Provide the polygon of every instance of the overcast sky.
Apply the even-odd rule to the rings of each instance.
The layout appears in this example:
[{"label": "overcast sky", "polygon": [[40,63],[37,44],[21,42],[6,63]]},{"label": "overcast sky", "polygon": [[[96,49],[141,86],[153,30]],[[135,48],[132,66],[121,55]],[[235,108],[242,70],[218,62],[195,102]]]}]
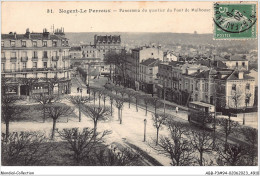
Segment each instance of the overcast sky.
[{"label": "overcast sky", "polygon": [[[30,28],[30,31],[41,32],[43,28],[47,28],[49,32],[53,23],[55,27],[64,27],[66,32],[162,32],[185,33],[194,33],[195,30],[199,33],[212,33],[213,29],[212,10],[213,2],[2,2],[2,33],[14,32],[21,33],[25,32],[26,28]],[[83,9],[88,11],[87,13],[79,13],[69,14],[59,13],[59,9],[70,10],[78,9]],[[130,12],[119,12],[119,9],[127,10],[128,9],[146,9],[147,12],[132,13]],[[89,9],[103,10],[111,9],[112,13],[90,13],[89,14]],[[204,12],[185,12],[186,8],[190,10],[199,8],[204,9],[210,9],[210,11]],[[156,12],[150,13],[149,10],[164,9],[167,11],[168,7],[173,12]],[[53,13],[47,13],[47,9],[52,9]],[[177,10],[183,9],[184,11],[174,12],[174,9]],[[117,9],[117,13],[113,11]]]}]

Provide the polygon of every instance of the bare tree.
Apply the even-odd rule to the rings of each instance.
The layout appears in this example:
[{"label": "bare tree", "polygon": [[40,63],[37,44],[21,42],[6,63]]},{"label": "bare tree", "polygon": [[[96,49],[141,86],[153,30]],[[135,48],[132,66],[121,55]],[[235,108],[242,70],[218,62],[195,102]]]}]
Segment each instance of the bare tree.
[{"label": "bare tree", "polygon": [[118,119],[120,122],[121,125],[122,123],[122,111],[125,100],[124,98],[119,97],[115,97],[114,101],[115,99],[115,105],[118,109]]},{"label": "bare tree", "polygon": [[83,96],[84,97],[78,96],[69,96],[68,99],[70,102],[76,106],[77,106],[77,107],[79,111],[79,122],[81,122],[81,111],[82,105],[88,102],[89,102],[89,97]]},{"label": "bare tree", "polygon": [[109,95],[110,105],[110,109],[111,117],[113,114],[113,105],[115,97],[115,95],[113,93],[109,92],[107,92],[108,97]]},{"label": "bare tree", "polygon": [[134,97],[136,101],[135,100],[136,108],[136,112],[138,112],[138,102],[140,99],[141,94],[137,91],[134,92]]},{"label": "bare tree", "polygon": [[122,91],[123,89],[119,86],[114,86],[113,89],[115,91],[116,95]]},{"label": "bare tree", "polygon": [[89,88],[92,93],[94,97],[93,96],[94,102],[94,104],[95,106],[96,96],[100,90],[99,87],[90,86]]},{"label": "bare tree", "polygon": [[192,164],[193,162],[193,148],[192,148],[190,143],[187,139],[185,135],[189,129],[188,130],[188,125],[184,123],[171,120],[169,120],[167,124],[168,127],[170,131],[170,137],[166,137],[166,136],[161,137],[157,146],[153,147],[156,150],[161,154],[162,154],[170,158],[172,162],[171,161],[171,165],[176,166],[188,166]]},{"label": "bare tree", "polygon": [[6,134],[2,134],[2,164],[6,166],[20,166],[41,165],[46,165],[46,159],[48,156],[49,151],[52,149],[52,145],[49,144],[47,138],[42,133],[38,132],[13,132],[8,136],[8,140],[3,140],[6,138]]},{"label": "bare tree", "polygon": [[19,101],[19,97],[10,95],[2,95],[1,100],[1,117],[4,122],[5,122],[6,126],[6,139],[8,139],[9,133],[9,125],[11,120],[13,119],[23,111],[26,109],[22,108],[22,106],[16,105],[15,106],[15,101],[16,103],[18,99]]},{"label": "bare tree", "polygon": [[32,91],[32,86],[36,83],[38,82],[38,78],[21,78],[19,79],[22,83],[22,84],[26,86],[26,92],[27,98],[29,96],[31,89]]},{"label": "bare tree", "polygon": [[134,153],[134,151],[129,148],[117,149],[116,147],[112,148],[104,148],[103,146],[103,148],[97,151],[96,152],[96,157],[99,162],[99,165],[104,166],[131,166],[136,165],[136,163],[140,157],[139,155]]},{"label": "bare tree", "polygon": [[191,129],[190,131],[189,129],[188,137],[194,150],[199,152],[199,156],[198,161],[199,165],[201,166],[205,165],[203,161],[204,161],[204,159],[203,154],[212,152],[213,148],[213,139],[212,141],[213,136],[212,136],[211,132],[204,130],[205,129],[201,130]]},{"label": "bare tree", "polygon": [[157,107],[158,109],[160,105],[161,107],[161,103],[159,99],[155,97],[151,97],[149,100],[149,103],[153,106],[155,110],[155,115],[157,112]]},{"label": "bare tree", "polygon": [[77,165],[92,165],[96,162],[94,158],[96,149],[104,142],[103,140],[105,136],[109,135],[110,133],[109,131],[105,131],[102,133],[95,133],[94,129],[84,128],[82,132],[77,128],[73,128],[71,129],[64,129],[61,131],[59,131],[59,134],[63,140],[67,141],[68,145],[66,146],[69,150],[73,152],[73,158],[76,162]]},{"label": "bare tree", "polygon": [[229,143],[228,142],[228,136],[231,134],[236,132],[237,131],[237,127],[239,127],[239,123],[234,121],[230,119],[230,114],[228,119],[224,118],[218,118],[217,121],[218,124],[221,128],[225,135],[225,144]]},{"label": "bare tree", "polygon": [[130,109],[131,100],[134,95],[135,95],[135,91],[129,88],[126,89],[126,93],[128,96],[127,100],[128,98],[129,107]]},{"label": "bare tree", "polygon": [[145,116],[147,116],[147,111],[148,105],[151,100],[151,97],[148,95],[142,95],[141,98],[143,99],[145,106],[146,109]]},{"label": "bare tree", "polygon": [[104,89],[105,88],[99,88],[98,86],[97,91],[99,102],[99,108],[101,105],[101,99],[104,94],[105,94]]},{"label": "bare tree", "polygon": [[41,94],[39,95],[34,95],[33,98],[36,102],[38,102],[42,105],[43,115],[43,123],[45,122],[46,118],[46,106],[49,104],[51,104],[58,101],[59,100],[58,96],[45,94]]},{"label": "bare tree", "polygon": [[54,104],[52,105],[48,105],[46,109],[47,109],[47,116],[53,120],[53,127],[51,137],[51,139],[55,139],[54,138],[56,127],[57,119],[61,117],[62,116],[67,116],[71,114],[72,114],[73,110],[73,109],[68,106],[67,106],[63,104]]},{"label": "bare tree", "polygon": [[217,150],[218,156],[217,160],[217,164],[223,166],[240,166],[244,165],[244,161],[246,154],[246,148],[244,145],[238,144],[229,144],[231,143],[225,144],[226,143],[222,144],[218,144],[216,148]]},{"label": "bare tree", "polygon": [[158,145],[159,134],[159,130],[163,127],[162,126],[166,121],[169,116],[168,114],[155,114],[153,115],[152,116],[153,120],[154,124],[153,124],[156,129],[156,145]]},{"label": "bare tree", "polygon": [[242,127],[239,129],[245,140],[248,144],[248,147],[247,145],[246,150],[250,160],[249,161],[249,165],[253,166],[256,165],[257,165],[258,147],[258,130],[250,127]]},{"label": "bare tree", "polygon": [[98,121],[105,120],[109,119],[110,109],[109,107],[98,107],[91,105],[84,105],[83,108],[83,112],[84,110],[93,121],[94,123],[94,134],[95,136],[97,132],[97,125]]}]

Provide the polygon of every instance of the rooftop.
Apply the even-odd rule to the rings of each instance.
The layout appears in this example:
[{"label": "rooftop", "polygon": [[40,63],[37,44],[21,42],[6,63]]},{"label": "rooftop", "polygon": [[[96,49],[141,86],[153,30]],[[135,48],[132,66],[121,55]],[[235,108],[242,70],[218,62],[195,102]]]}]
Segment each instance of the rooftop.
[{"label": "rooftop", "polygon": [[159,65],[159,60],[151,58],[150,58],[148,59],[147,59],[140,63],[140,64],[151,67],[154,67]]}]

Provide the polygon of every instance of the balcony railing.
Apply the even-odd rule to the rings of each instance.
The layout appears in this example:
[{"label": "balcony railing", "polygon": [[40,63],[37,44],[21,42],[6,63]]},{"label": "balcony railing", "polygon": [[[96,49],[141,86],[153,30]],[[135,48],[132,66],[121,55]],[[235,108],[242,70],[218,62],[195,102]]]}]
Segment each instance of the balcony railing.
[{"label": "balcony railing", "polygon": [[47,62],[48,61],[48,57],[44,56],[43,55],[42,61],[46,61]]},{"label": "balcony railing", "polygon": [[28,57],[21,57],[21,62],[27,62],[28,61]]},{"label": "balcony railing", "polygon": [[56,72],[60,72],[70,69],[70,67],[60,68],[59,69],[50,67],[48,68],[30,68],[14,69],[6,69],[2,70],[2,73],[6,73],[21,72],[44,72],[49,71]]},{"label": "balcony railing", "polygon": [[11,57],[10,60],[10,62],[17,62],[17,57]]},{"label": "balcony railing", "polygon": [[52,61],[58,61],[59,60],[59,56],[52,56]]},{"label": "balcony railing", "polygon": [[34,56],[33,58],[32,56],[32,61],[38,61],[38,56]]},{"label": "balcony railing", "polygon": [[69,60],[71,58],[68,56],[62,56],[62,60],[64,61],[65,60]]},{"label": "balcony railing", "polygon": [[6,62],[6,57],[1,57],[1,62]]}]

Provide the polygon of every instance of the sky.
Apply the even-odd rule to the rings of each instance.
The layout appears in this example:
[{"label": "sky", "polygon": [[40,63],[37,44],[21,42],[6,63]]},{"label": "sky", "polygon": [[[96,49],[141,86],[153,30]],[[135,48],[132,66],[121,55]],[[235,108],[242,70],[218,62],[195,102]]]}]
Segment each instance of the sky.
[{"label": "sky", "polygon": [[[53,23],[55,28],[64,27],[65,32],[161,32],[184,33],[194,33],[194,31],[201,34],[204,33],[213,33],[213,11],[213,2],[118,2],[113,2],[2,2],[2,22],[1,26],[2,33],[7,33],[11,32],[24,33],[27,27],[34,32],[42,32],[44,27],[50,31]],[[62,11],[69,10],[82,9],[88,11],[85,13],[58,13],[62,8]],[[89,9],[96,10],[110,10],[110,12],[89,12]],[[120,9],[125,10],[140,10],[140,12],[120,12]],[[207,11],[191,12],[192,9],[208,9]],[[47,10],[51,11],[54,13],[47,13]],[[171,12],[167,12],[168,9],[172,10]],[[189,12],[184,11],[188,8]],[[142,11],[146,9],[146,13]]]}]

